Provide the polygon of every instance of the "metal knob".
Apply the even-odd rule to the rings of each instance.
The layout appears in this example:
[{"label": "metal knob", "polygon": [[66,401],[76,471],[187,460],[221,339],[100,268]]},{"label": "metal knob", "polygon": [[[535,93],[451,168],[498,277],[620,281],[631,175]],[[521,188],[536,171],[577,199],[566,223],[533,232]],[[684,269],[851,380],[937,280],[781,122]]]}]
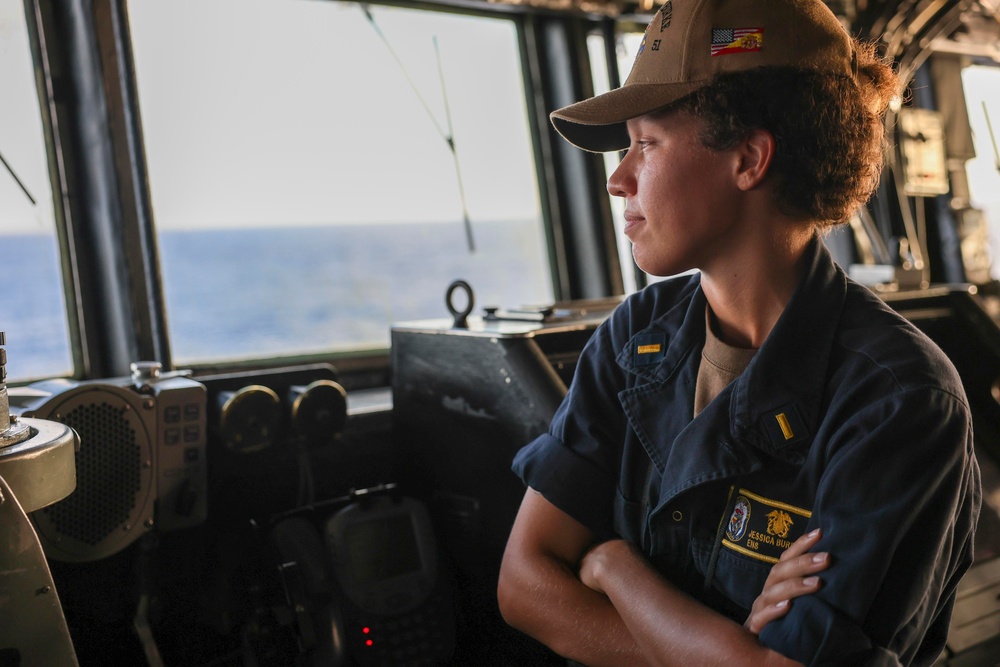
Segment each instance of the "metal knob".
[{"label": "metal knob", "polygon": [[130,364],[131,374],[133,381],[136,385],[143,385],[160,377],[162,370],[162,364],[157,361],[138,361]]}]

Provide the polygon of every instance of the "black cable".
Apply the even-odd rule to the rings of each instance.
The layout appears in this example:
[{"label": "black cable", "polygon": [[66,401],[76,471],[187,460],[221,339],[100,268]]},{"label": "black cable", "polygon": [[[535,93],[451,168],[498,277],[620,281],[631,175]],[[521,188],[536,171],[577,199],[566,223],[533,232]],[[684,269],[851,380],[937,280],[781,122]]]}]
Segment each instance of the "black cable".
[{"label": "black cable", "polygon": [[4,166],[21,189],[34,207],[37,203],[24,184],[19,178],[7,161],[4,159],[2,154],[0,154],[0,162],[2,162]]},{"label": "black cable", "polygon": [[436,36],[433,40],[447,122],[447,132],[441,127],[429,106],[411,77],[402,61],[377,23],[367,3],[358,3],[366,18],[394,60],[423,107],[438,133],[448,146],[453,156],[465,230],[470,254],[475,251],[475,246],[458,155],[455,144],[450,111],[450,105],[448,100]]}]

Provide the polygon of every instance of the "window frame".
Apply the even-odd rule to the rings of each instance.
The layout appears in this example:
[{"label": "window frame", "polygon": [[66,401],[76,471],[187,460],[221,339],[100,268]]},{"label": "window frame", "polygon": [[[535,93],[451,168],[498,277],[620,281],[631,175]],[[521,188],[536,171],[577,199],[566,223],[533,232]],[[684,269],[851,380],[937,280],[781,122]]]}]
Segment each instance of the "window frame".
[{"label": "window frame", "polygon": [[[25,0],[33,19],[29,26],[41,70],[39,91],[46,109],[54,192],[59,192],[57,210],[75,370],[78,379],[127,375],[131,361],[159,360],[166,370],[173,369],[139,111],[125,0],[69,0],[62,4]],[[504,18],[514,22],[522,58],[522,77],[534,152],[535,170],[556,301],[621,295],[623,291],[617,253],[607,251],[614,239],[614,228],[604,192],[605,172],[599,156],[582,153],[565,144],[548,122],[548,111],[592,94],[584,37],[594,25],[611,25],[603,15],[553,13],[533,7],[450,0],[416,2],[378,1],[372,4]],[[367,387],[388,384],[389,349],[372,352],[328,352],[191,365],[195,373],[260,369],[299,363],[323,361],[333,363],[352,386]]]}]

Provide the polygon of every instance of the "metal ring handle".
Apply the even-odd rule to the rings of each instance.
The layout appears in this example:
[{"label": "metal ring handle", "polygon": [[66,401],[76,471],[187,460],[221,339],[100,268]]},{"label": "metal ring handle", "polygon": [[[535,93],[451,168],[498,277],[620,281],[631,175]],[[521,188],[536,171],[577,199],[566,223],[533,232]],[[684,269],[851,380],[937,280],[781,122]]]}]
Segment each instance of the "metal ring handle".
[{"label": "metal ring handle", "polygon": [[[453,327],[458,328],[468,328],[467,317],[472,311],[474,306],[474,292],[470,285],[464,280],[456,280],[449,285],[446,294],[446,304],[449,311],[454,316]],[[456,289],[461,289],[465,291],[467,298],[467,303],[465,308],[461,310],[455,307],[453,300]]]}]

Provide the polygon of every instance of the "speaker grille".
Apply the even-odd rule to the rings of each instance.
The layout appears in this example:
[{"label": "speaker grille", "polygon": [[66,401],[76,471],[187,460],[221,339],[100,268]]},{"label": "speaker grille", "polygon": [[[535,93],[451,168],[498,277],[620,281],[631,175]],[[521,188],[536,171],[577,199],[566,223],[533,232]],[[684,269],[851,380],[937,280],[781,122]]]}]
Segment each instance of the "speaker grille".
[{"label": "speaker grille", "polygon": [[136,505],[136,498],[141,488],[142,451],[136,441],[136,433],[123,414],[130,407],[103,403],[78,406],[62,417],[62,422],[76,430],[83,444],[76,454],[77,489],[64,500],[43,510],[60,533],[94,547],[128,520]]},{"label": "speaker grille", "polygon": [[60,422],[74,429],[80,437],[79,449],[76,453],[76,489],[62,500],[36,512],[32,516],[47,556],[54,559],[81,562],[101,559],[122,550],[152,528],[156,495],[154,445],[153,435],[156,431],[156,403],[153,397],[141,395],[131,390],[101,383],[83,383],[68,388],[54,395],[34,412],[36,417]]}]

